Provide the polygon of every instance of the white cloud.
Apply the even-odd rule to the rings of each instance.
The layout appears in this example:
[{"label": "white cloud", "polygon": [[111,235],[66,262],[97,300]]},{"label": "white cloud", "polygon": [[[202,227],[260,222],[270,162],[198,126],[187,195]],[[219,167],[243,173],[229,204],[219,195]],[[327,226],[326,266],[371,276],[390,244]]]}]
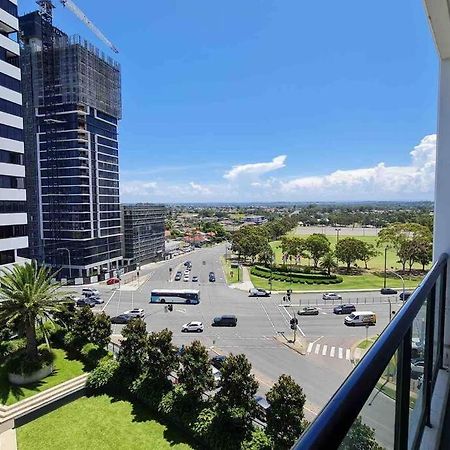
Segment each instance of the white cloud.
[{"label": "white cloud", "polygon": [[436,149],[436,135],[432,134],[424,137],[418,145],[410,152],[411,160],[410,165],[400,166],[387,166],[383,161],[373,167],[350,170],[341,169],[322,176],[299,177],[286,182],[280,182],[280,188],[282,193],[302,195],[309,194],[309,198],[313,199],[312,194],[328,197],[330,199],[347,199],[350,194],[358,199],[372,198],[383,199],[387,196],[391,198],[417,195],[423,197],[423,194],[431,194],[434,186],[435,159]]},{"label": "white cloud", "polygon": [[157,186],[157,182],[133,181],[129,181],[127,182],[121,182],[120,189],[122,195],[127,196],[146,196],[150,195],[155,192]]},{"label": "white cloud", "polygon": [[264,162],[258,163],[237,165],[224,174],[224,178],[230,180],[235,180],[243,176],[249,176],[256,177],[263,174],[285,167],[286,155],[280,155],[273,158],[273,160],[269,162]]},{"label": "white cloud", "polygon": [[200,194],[205,195],[210,195],[212,192],[210,188],[206,186],[202,185],[196,183],[191,181],[189,184],[189,185],[192,189],[194,191]]}]

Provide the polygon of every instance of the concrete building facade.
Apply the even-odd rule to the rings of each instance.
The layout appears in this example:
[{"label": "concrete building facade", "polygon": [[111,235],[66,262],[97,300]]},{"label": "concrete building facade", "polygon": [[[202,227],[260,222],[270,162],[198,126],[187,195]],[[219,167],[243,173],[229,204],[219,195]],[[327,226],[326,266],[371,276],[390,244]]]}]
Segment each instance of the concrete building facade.
[{"label": "concrete building facade", "polygon": [[16,0],[0,0],[0,7],[0,266],[14,263],[20,260],[17,252],[28,247],[25,179],[21,82],[21,73],[19,56],[20,50],[17,37],[19,26]]}]

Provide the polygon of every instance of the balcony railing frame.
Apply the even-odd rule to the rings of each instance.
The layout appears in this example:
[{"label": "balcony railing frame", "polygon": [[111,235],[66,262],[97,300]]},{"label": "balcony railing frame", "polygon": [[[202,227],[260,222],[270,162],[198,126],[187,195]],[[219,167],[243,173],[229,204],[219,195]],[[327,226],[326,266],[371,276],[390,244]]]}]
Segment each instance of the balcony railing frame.
[{"label": "balcony railing frame", "polygon": [[[430,418],[431,400],[438,371],[443,367],[443,355],[445,320],[444,310],[447,294],[447,271],[449,256],[445,253],[440,256],[419,286],[400,309],[390,323],[316,418],[310,425],[292,449],[304,450],[337,449],[343,440],[360,413],[394,354],[398,351],[396,391],[394,450],[418,449],[425,425],[431,427]],[[419,420],[412,436],[409,423],[412,338],[413,323],[421,309],[426,303],[425,330],[425,361],[422,400]],[[438,326],[436,331],[435,323],[436,302],[439,306]],[[433,361],[434,345],[436,345],[436,360]],[[440,290],[437,290],[438,280]]]}]

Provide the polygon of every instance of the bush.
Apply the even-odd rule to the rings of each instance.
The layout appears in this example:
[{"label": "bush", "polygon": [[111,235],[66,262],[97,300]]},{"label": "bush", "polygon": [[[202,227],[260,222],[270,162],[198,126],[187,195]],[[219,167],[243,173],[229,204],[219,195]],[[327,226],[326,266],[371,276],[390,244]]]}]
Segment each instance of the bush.
[{"label": "bush", "polygon": [[55,359],[55,353],[45,345],[38,346],[38,358],[34,360],[31,360],[24,349],[19,350],[8,358],[6,365],[7,372],[16,374],[27,375],[37,371],[46,366],[52,365]]},{"label": "bush", "polygon": [[68,351],[72,351],[79,350],[78,339],[76,335],[72,332],[67,332],[64,337],[63,342],[64,348],[68,350]]},{"label": "bush", "polygon": [[251,435],[250,439],[244,441],[241,447],[242,450],[269,450],[273,447],[270,439],[263,430],[258,428],[253,431]]},{"label": "bush", "polygon": [[203,440],[207,440],[211,432],[213,424],[215,420],[217,415],[213,408],[204,408],[199,414],[196,422],[192,425],[192,430],[195,436]]},{"label": "bush", "polygon": [[257,276],[264,278],[270,278],[271,275],[273,279],[276,279],[282,281],[288,281],[299,282],[303,280],[310,280],[319,283],[323,282],[325,280],[329,281],[337,279],[337,275],[332,275],[328,276],[325,272],[313,273],[308,273],[305,269],[301,270],[293,270],[285,268],[278,267],[271,272],[268,268],[261,266],[255,266],[251,269],[251,273]]},{"label": "bush", "polygon": [[80,353],[82,358],[88,369],[92,369],[96,367],[101,359],[107,355],[107,351],[97,345],[92,343],[88,343],[83,346]]},{"label": "bush", "polygon": [[9,358],[8,357],[19,351],[24,349],[26,345],[26,342],[24,338],[19,338],[14,340],[6,341],[1,341],[0,344],[0,356],[1,360],[5,361]]},{"label": "bush", "polygon": [[107,357],[100,360],[97,366],[94,370],[89,373],[87,380],[86,387],[91,390],[96,391],[101,391],[110,388],[115,387],[116,379],[116,375],[119,368],[119,364],[116,360],[112,358]]}]

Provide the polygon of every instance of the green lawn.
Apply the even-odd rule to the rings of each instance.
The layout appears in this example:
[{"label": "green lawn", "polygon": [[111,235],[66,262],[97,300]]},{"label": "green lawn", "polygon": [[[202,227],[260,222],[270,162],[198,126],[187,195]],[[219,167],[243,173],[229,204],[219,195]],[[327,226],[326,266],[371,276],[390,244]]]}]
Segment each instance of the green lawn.
[{"label": "green lawn", "polygon": [[[375,290],[383,288],[383,277],[369,272],[361,275],[340,275],[343,279],[342,283],[326,285],[313,285],[275,281],[272,282],[272,290],[277,291],[283,291],[290,288],[296,291],[309,291],[313,290],[322,291],[330,291],[352,289],[373,289]],[[258,277],[254,275],[250,275],[253,284],[257,287],[265,289],[270,289],[268,279]],[[405,279],[405,284],[406,288],[413,289],[420,283],[422,277],[413,277],[410,279]],[[402,286],[402,283],[400,279],[392,277],[388,277],[387,286],[401,290]]]},{"label": "green lawn", "polygon": [[52,375],[38,382],[25,386],[14,386],[10,384],[7,377],[7,373],[4,367],[0,365],[0,404],[9,405],[13,404],[23,399],[50,388],[83,374],[83,363],[76,360],[71,360],[67,359],[65,351],[60,349],[54,349],[56,356],[54,365],[55,369]]},{"label": "green lawn", "polygon": [[188,438],[175,428],[161,424],[145,407],[122,400],[112,398],[107,395],[92,397],[84,397],[63,406],[17,429],[18,450],[35,450],[39,449],[52,450],[78,450],[82,449],[97,450],[121,449],[126,450],[157,449],[191,449]]},{"label": "green lawn", "polygon": [[[368,266],[369,269],[384,269],[384,248],[380,246],[380,254],[369,261]],[[401,265],[397,262],[398,258],[393,250],[388,250],[387,255],[387,267],[389,268],[393,267],[397,269],[401,269]],[[274,251],[277,265],[282,263],[282,255],[281,248],[279,248],[281,241],[274,241],[270,243]],[[377,240],[377,236],[352,236],[360,240],[376,245]],[[326,235],[331,244],[332,249],[334,249],[336,242],[336,235]],[[413,267],[415,269],[422,269],[421,265],[416,263]],[[364,263],[358,262],[359,267],[364,268]],[[351,236],[347,236],[341,234],[340,239]],[[308,237],[303,235],[300,237]]]},{"label": "green lawn", "polygon": [[242,273],[242,268],[236,269],[238,268],[231,268],[231,264],[230,260],[226,260],[223,256],[222,258],[222,263],[226,279],[227,284],[231,284],[236,283],[239,281],[242,281],[243,274]]}]

